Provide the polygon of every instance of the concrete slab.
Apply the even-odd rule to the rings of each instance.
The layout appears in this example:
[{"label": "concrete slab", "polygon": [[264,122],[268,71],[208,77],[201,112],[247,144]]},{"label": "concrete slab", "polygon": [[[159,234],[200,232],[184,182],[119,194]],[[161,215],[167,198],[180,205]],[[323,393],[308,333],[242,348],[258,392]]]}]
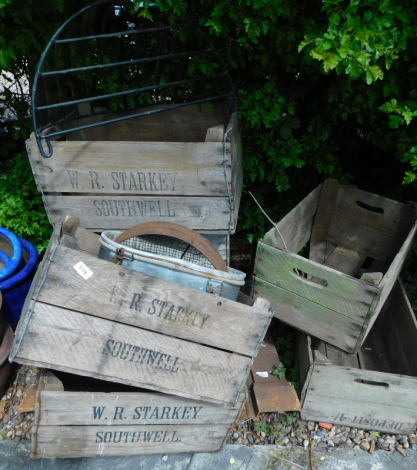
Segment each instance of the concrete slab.
[{"label": "concrete slab", "polygon": [[63,470],[274,470],[278,469],[291,470],[417,470],[417,451],[407,451],[408,457],[404,457],[397,453],[378,451],[371,454],[361,450],[335,450],[330,453],[314,451],[312,468],[310,464],[309,453],[301,448],[285,448],[278,446],[258,446],[250,447],[238,445],[228,445],[219,453],[187,454],[158,454],[146,456],[81,458],[71,459],[43,459],[33,460],[29,458],[30,444],[4,440],[0,442],[0,470]]}]

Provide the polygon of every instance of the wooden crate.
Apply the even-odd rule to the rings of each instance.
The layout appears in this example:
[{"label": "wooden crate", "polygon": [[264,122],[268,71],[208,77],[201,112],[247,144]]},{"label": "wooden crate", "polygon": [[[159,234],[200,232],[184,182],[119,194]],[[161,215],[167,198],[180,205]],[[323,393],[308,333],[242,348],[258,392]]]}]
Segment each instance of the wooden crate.
[{"label": "wooden crate", "polygon": [[10,359],[19,363],[44,367],[168,393],[184,397],[222,404],[234,405],[243,387],[255,356],[273,315],[268,302],[259,298],[253,307],[149,276],[97,258],[93,253],[97,251],[98,236],[85,229],[70,227],[73,232],[60,235],[57,227],[28,295],[16,333]]},{"label": "wooden crate", "polygon": [[34,424],[32,428],[31,458],[59,458],[132,455],[159,453],[205,452],[217,451],[223,446],[229,430],[239,411],[246,394],[241,393],[235,405],[217,405],[133,388],[72,375],[43,370],[41,376],[36,399]]},{"label": "wooden crate", "polygon": [[[42,194],[47,213],[52,225],[63,222],[65,216],[70,213],[80,219],[82,227],[96,231],[108,229],[127,229],[139,223],[153,221],[175,222],[199,231],[215,231],[229,234],[234,232],[238,215],[242,186],[241,146],[236,113],[231,113],[226,103],[214,105],[211,110],[205,107],[190,106],[92,128],[67,134],[68,141],[52,141],[53,155],[48,159],[41,157],[34,135],[27,141],[27,150],[37,185]],[[71,126],[94,124],[105,118],[103,114],[71,122]],[[116,112],[114,118],[120,117]]]},{"label": "wooden crate", "polygon": [[[327,180],[312,192],[271,230],[258,245],[255,266],[254,297],[261,296],[269,300],[279,319],[298,329],[321,339],[350,353],[356,353],[365,339],[394,285],[416,232],[416,204],[410,203],[406,205],[357,189],[338,184],[336,180]],[[310,260],[297,254],[309,243]]]},{"label": "wooden crate", "polygon": [[408,434],[412,433],[417,422],[417,323],[402,285],[399,281],[394,288],[387,311],[381,312],[381,317],[373,327],[364,344],[357,354],[352,356],[322,341],[299,333],[299,352],[301,377],[303,385],[301,401],[303,419],[392,433]]}]

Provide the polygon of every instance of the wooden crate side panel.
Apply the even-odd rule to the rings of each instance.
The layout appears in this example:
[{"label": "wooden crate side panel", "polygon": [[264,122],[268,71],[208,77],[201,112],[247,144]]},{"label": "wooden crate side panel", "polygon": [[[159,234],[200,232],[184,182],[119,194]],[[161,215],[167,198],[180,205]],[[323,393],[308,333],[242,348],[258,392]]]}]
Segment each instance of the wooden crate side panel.
[{"label": "wooden crate side panel", "polygon": [[[349,400],[348,395],[341,398],[336,398],[331,396],[321,397],[307,392],[307,396],[303,403],[301,414],[302,419],[306,420],[330,423],[336,425],[347,426],[384,432],[390,434],[395,433],[408,434],[412,433],[417,421],[417,411],[404,408],[397,407],[392,404],[375,404],[370,396],[368,400],[360,402]],[[333,384],[333,389],[337,387]]]},{"label": "wooden crate side panel", "polygon": [[300,372],[300,383],[302,388],[301,393],[301,400],[303,400],[305,396],[308,386],[309,381],[313,366],[313,358],[311,348],[311,338],[298,330],[296,333],[296,364],[298,365]]},{"label": "wooden crate side panel", "polygon": [[243,177],[242,150],[241,135],[238,129],[237,118],[234,113],[228,126],[232,126],[230,141],[232,160],[232,181],[233,213],[234,217],[232,231],[233,234],[237,224],[243,185]]},{"label": "wooden crate side panel", "polygon": [[361,402],[370,402],[375,404],[400,407],[406,409],[415,411],[417,418],[417,378],[367,370],[355,369],[331,365],[323,365],[321,366],[316,364],[311,379],[310,384],[311,394],[324,398],[331,397],[341,399],[348,397],[350,401],[358,403],[358,407]]},{"label": "wooden crate side panel", "polygon": [[331,217],[337,198],[337,194],[340,186],[337,180],[333,179],[327,179],[323,183],[311,233],[309,259],[322,264],[326,261],[327,241],[327,235],[331,221]]},{"label": "wooden crate side panel", "polygon": [[[215,103],[211,109],[198,105],[194,105],[168,110],[158,113],[143,116],[74,132],[68,134],[67,139],[73,141],[83,141],[87,140],[100,141],[145,141],[178,142],[204,142],[207,129],[222,124],[226,126],[230,118],[230,108],[227,102],[220,103]],[[65,123],[65,129],[101,122],[111,119],[115,119],[137,114],[138,109],[113,112],[109,115],[99,114]],[[139,112],[155,111],[165,106],[153,106],[151,107],[141,108]],[[98,112],[107,110],[99,108]]]},{"label": "wooden crate side panel", "polygon": [[393,235],[401,218],[401,214],[404,204],[362,190],[341,185],[334,210],[334,213],[340,216],[359,223],[388,233]]},{"label": "wooden crate side panel", "polygon": [[146,331],[72,311],[50,306],[37,302],[34,308],[34,312],[15,359],[16,362],[27,364],[37,363],[39,366],[135,386],[214,403],[235,405],[239,391],[243,386],[242,379],[248,375],[251,362],[251,358],[215,349],[152,332]]},{"label": "wooden crate side panel", "polygon": [[341,216],[333,214],[331,223],[328,234],[328,241],[335,244],[378,260],[385,261],[391,243],[393,239],[393,235],[383,231],[365,225],[359,222],[353,221]]},{"label": "wooden crate side panel", "polygon": [[271,302],[271,308],[275,310],[275,316],[284,322],[302,331],[306,331],[310,334],[319,338],[349,352],[353,352],[356,346],[361,324],[343,315],[338,314],[334,311],[312,302],[298,295],[262,280],[254,277],[254,295],[262,297]]},{"label": "wooden crate side panel", "polygon": [[[375,296],[379,296],[379,289],[332,269],[291,253],[286,253],[259,241],[256,259],[255,276],[288,291],[293,292],[311,302],[325,307],[358,322],[363,323],[368,314]],[[325,281],[326,285],[321,284],[312,281],[302,275],[303,273],[311,277]]]},{"label": "wooden crate side panel", "polygon": [[[279,230],[280,235],[274,227],[264,235],[263,242],[273,246],[285,250],[285,246],[288,251],[295,253],[299,252],[309,240],[320,194],[321,185],[314,190],[282,219],[276,224]],[[285,245],[282,240],[283,237]]]},{"label": "wooden crate side panel", "polygon": [[230,208],[228,197],[203,198],[199,197],[145,197],[102,195],[92,196],[71,195],[57,196],[44,196],[44,202],[47,207],[51,221],[53,225],[63,222],[68,213],[80,219],[80,225],[85,228],[98,231],[117,228],[124,230],[140,223],[156,221],[173,222],[195,230],[229,230]]},{"label": "wooden crate side panel", "polygon": [[409,251],[417,230],[417,224],[416,222],[407,237],[379,285],[381,293],[378,303],[375,309],[365,325],[362,333],[363,337],[359,343],[361,345],[370,331],[389,296],[394,286],[398,279],[407,254]]},{"label": "wooden crate side panel", "polygon": [[[48,276],[38,296],[38,301],[126,324],[242,354],[252,356],[272,317],[272,312],[252,307],[227,299],[220,298],[204,292],[140,273],[84,253],[82,255],[70,249],[60,246],[56,251]],[[80,261],[93,273],[87,280],[74,268]]]},{"label": "wooden crate side panel", "polygon": [[222,425],[186,425],[106,426],[40,426],[33,438],[35,442],[33,446],[32,458],[65,458],[138,455],[161,453],[212,452],[220,449],[231,425],[224,424]]},{"label": "wooden crate side panel", "polygon": [[61,226],[56,226],[50,239],[47,248],[37,269],[24,303],[21,314],[21,317],[16,328],[15,335],[9,358],[12,363],[14,358],[14,357],[25,334],[28,323],[29,324],[32,312],[32,308],[34,303],[33,298],[38,291],[42,282],[46,275],[56,250],[59,245]]},{"label": "wooden crate side panel", "polygon": [[235,406],[223,406],[195,400],[190,400],[174,396],[149,392],[121,393],[79,392],[59,392],[43,390],[38,398],[38,410],[41,426],[67,425],[76,426],[157,425],[171,425],[232,424],[238,413],[245,395],[241,394]]},{"label": "wooden crate side panel", "polygon": [[401,282],[397,282],[390,303],[390,307],[387,312],[380,329],[391,368],[395,373],[408,375],[417,376],[417,321],[407,296]]},{"label": "wooden crate side panel", "polygon": [[[223,143],[211,142],[204,143],[164,142],[57,142],[53,143],[54,153],[53,158],[46,159],[41,156],[36,143],[31,141],[29,154],[38,184],[44,193],[62,192],[146,196],[197,196],[214,197],[227,195],[225,170],[231,191],[231,163],[223,169]],[[230,160],[230,144],[226,144],[226,150]]]},{"label": "wooden crate side panel", "polygon": [[230,263],[230,237],[229,233],[214,233],[200,232],[203,236],[209,240],[211,244],[215,247],[225,261],[228,267]]}]

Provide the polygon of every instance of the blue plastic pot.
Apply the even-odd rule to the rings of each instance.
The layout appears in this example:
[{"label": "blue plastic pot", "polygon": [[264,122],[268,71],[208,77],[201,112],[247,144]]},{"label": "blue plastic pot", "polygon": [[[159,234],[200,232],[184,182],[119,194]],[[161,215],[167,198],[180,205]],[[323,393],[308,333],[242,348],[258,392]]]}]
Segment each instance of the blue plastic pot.
[{"label": "blue plastic pot", "polygon": [[2,314],[5,321],[15,330],[19,320],[23,306],[36,270],[38,259],[38,255],[34,246],[26,240],[18,238],[21,249],[28,255],[27,262],[22,256],[21,268],[17,272],[7,279],[0,282],[0,290],[3,296]]},{"label": "blue plastic pot", "polygon": [[7,279],[12,276],[19,266],[21,262],[22,252],[21,245],[19,241],[18,237],[8,230],[0,226],[0,236],[6,239],[12,250],[12,255],[9,257],[6,252],[0,249],[0,261],[4,264],[4,268],[0,270],[0,281]]}]

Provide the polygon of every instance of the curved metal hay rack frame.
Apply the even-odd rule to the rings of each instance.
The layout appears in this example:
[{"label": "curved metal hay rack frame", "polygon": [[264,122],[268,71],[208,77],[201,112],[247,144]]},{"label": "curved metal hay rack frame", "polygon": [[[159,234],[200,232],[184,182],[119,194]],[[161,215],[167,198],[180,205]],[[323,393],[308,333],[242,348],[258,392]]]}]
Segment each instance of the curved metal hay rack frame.
[{"label": "curved metal hay rack frame", "polygon": [[[203,31],[194,24],[186,21],[180,24],[169,24],[159,11],[154,8],[152,21],[129,10],[133,8],[129,1],[123,6],[123,0],[106,0],[84,8],[67,20],[55,33],[42,53],[34,79],[32,97],[32,115],[35,137],[42,156],[49,159],[53,153],[52,140],[62,139],[68,133],[182,107],[193,105],[207,106],[218,100],[227,100],[231,111],[236,111],[236,100],[230,76],[221,56]],[[105,114],[105,119],[100,122],[87,122],[89,117]],[[120,116],[120,111],[129,110],[129,115]]]}]

